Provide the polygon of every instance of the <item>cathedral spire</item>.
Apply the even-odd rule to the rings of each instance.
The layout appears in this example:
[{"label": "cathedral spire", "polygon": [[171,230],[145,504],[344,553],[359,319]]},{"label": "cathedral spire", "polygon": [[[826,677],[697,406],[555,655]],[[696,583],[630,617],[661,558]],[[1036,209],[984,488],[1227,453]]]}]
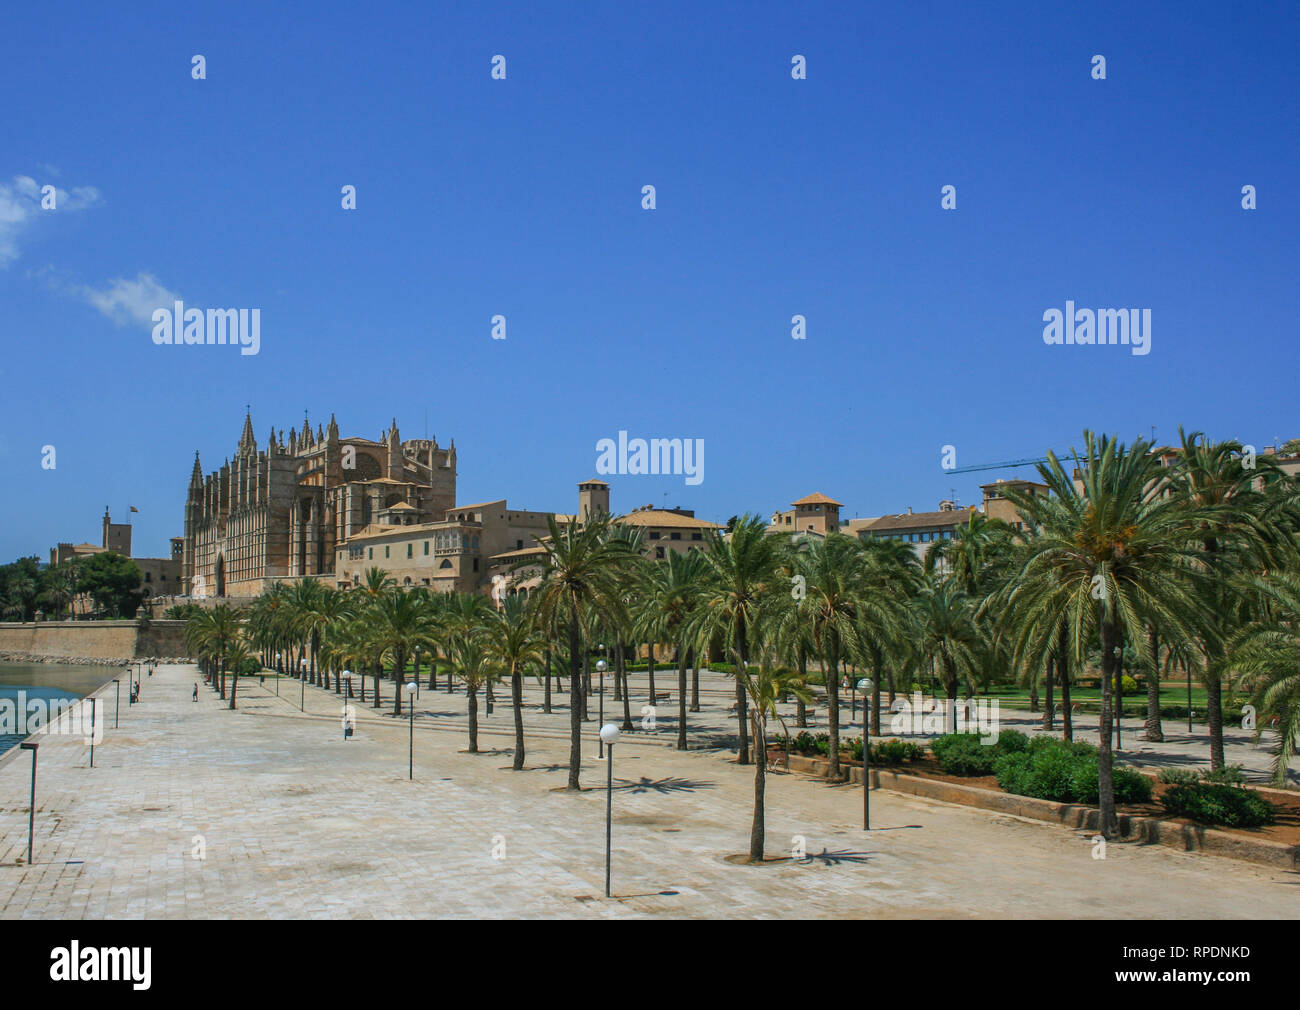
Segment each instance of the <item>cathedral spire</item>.
[{"label": "cathedral spire", "polygon": [[241,435],[238,447],[238,453],[243,454],[256,451],[256,441],[253,430],[251,419],[251,413],[246,413],[246,416]]},{"label": "cathedral spire", "polygon": [[201,487],[203,478],[200,460],[199,452],[196,450],[190,481],[191,488],[197,487]]}]

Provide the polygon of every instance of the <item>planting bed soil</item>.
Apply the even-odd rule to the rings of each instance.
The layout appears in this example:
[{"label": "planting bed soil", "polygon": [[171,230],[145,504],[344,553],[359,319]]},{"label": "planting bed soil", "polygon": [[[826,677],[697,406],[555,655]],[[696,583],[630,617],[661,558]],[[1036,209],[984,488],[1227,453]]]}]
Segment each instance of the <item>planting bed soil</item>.
[{"label": "planting bed soil", "polygon": [[[1229,827],[1220,825],[1202,825],[1187,818],[1168,815],[1159,797],[1172,786],[1155,781],[1153,801],[1146,803],[1129,803],[1116,805],[1119,813],[1158,820],[1173,824],[1196,825],[1241,836],[1266,840],[1286,845],[1300,845],[1300,793],[1271,789],[1261,793],[1275,806],[1276,820],[1275,824],[1252,828]],[[875,765],[872,770],[884,770],[903,775],[912,775],[1005,794],[994,776],[959,776],[943,772],[935,758],[927,753],[923,758],[895,766]],[[784,750],[776,748],[769,751],[769,766],[779,769],[783,766]],[[824,761],[826,756],[816,752],[802,753],[792,750],[791,755]],[[841,754],[841,765],[845,768],[860,768],[862,762],[848,758]]]}]

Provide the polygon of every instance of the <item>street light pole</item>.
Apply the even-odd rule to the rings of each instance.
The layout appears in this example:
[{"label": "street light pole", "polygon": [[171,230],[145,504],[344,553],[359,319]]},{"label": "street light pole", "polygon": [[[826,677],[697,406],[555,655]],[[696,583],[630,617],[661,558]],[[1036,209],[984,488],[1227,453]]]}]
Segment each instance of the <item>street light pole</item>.
[{"label": "street light pole", "polygon": [[620,736],[620,731],[617,725],[610,723],[602,726],[599,733],[602,744],[608,747],[607,772],[606,853],[605,896],[611,898],[611,862],[612,840],[612,793],[613,749]]},{"label": "street light pole", "polygon": [[36,827],[36,747],[41,746],[26,740],[17,746],[31,751],[31,806],[27,813],[27,866],[31,866],[31,839]]},{"label": "street light pole", "polygon": [[418,676],[417,672],[417,680],[407,682],[404,687],[408,695],[409,727],[408,776],[408,780],[413,780],[413,733],[414,711],[413,697],[417,688]]},{"label": "street light pole", "polygon": [[119,728],[118,727],[120,711],[120,678],[114,680],[115,688],[115,729]]},{"label": "street light pole", "polygon": [[[599,677],[599,721],[603,724],[603,689],[605,672],[607,668],[607,663],[603,658],[596,662],[596,667]],[[604,737],[603,728],[600,734],[600,739],[598,759],[604,759]],[[605,648],[602,644],[601,649]]]}]

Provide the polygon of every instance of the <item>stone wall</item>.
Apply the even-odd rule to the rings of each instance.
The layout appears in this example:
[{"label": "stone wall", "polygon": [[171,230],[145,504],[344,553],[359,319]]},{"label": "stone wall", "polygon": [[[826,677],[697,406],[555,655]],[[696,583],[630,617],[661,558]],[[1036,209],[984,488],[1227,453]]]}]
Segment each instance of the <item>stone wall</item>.
[{"label": "stone wall", "polygon": [[157,620],[142,628],[135,620],[120,621],[72,621],[56,622],[0,623],[0,653],[49,658],[120,659],[159,657],[180,657],[188,654],[184,639],[185,621]]}]

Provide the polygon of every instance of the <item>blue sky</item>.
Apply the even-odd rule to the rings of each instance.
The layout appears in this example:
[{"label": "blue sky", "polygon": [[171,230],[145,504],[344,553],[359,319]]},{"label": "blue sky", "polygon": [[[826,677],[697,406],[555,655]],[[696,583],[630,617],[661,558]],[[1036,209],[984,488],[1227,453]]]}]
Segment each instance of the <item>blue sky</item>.
[{"label": "blue sky", "polygon": [[[1300,435],[1295,419],[1299,26],[1288,5],[863,3],[542,3],[291,7],[54,4],[11,11],[0,39],[0,76],[11,96],[0,143],[0,327],[4,396],[0,411],[0,558],[47,551],[57,540],[96,541],[105,504],[120,518],[135,504],[135,553],[157,556],[182,529],[184,492],[196,448],[209,471],[234,451],[247,402],[258,434],[336,415],[343,433],[375,438],[395,415],[404,437],[456,438],[462,502],[508,497],[515,507],[568,511],[595,466],[597,440],[618,435],[704,439],[706,479],[612,476],[613,508],[675,504],[717,521],[748,509],[766,514],[813,490],[845,502],[844,516],[931,509],[954,488],[962,504],[979,502],[978,484],[1013,472],[944,474],[940,446],[956,445],[959,465],[1018,458],[1077,444],[1083,427],[1171,440],[1179,424],[1260,445]],[[261,352],[153,344],[149,311],[174,293],[190,306],[260,308]],[[1080,307],[1152,309],[1152,350],[1044,345],[1042,313],[1070,299]],[[42,212],[31,185],[58,187],[57,209]],[[357,186],[357,210],[340,208],[342,185]],[[1241,186],[1256,186],[1258,210],[1241,209]],[[807,340],[790,338],[792,315],[807,317]],[[957,210],[940,210],[943,185],[956,186]],[[807,57],[807,80],[790,78],[793,55]],[[491,340],[490,319],[507,317],[507,339]],[[192,55],[206,57],[206,80],[191,79]],[[493,55],[506,56],[506,80],[491,79]],[[1091,78],[1093,54],[1105,55],[1107,79]],[[42,446],[56,446],[56,469],[41,469]],[[656,186],[657,209],[640,208],[645,184]]]}]

